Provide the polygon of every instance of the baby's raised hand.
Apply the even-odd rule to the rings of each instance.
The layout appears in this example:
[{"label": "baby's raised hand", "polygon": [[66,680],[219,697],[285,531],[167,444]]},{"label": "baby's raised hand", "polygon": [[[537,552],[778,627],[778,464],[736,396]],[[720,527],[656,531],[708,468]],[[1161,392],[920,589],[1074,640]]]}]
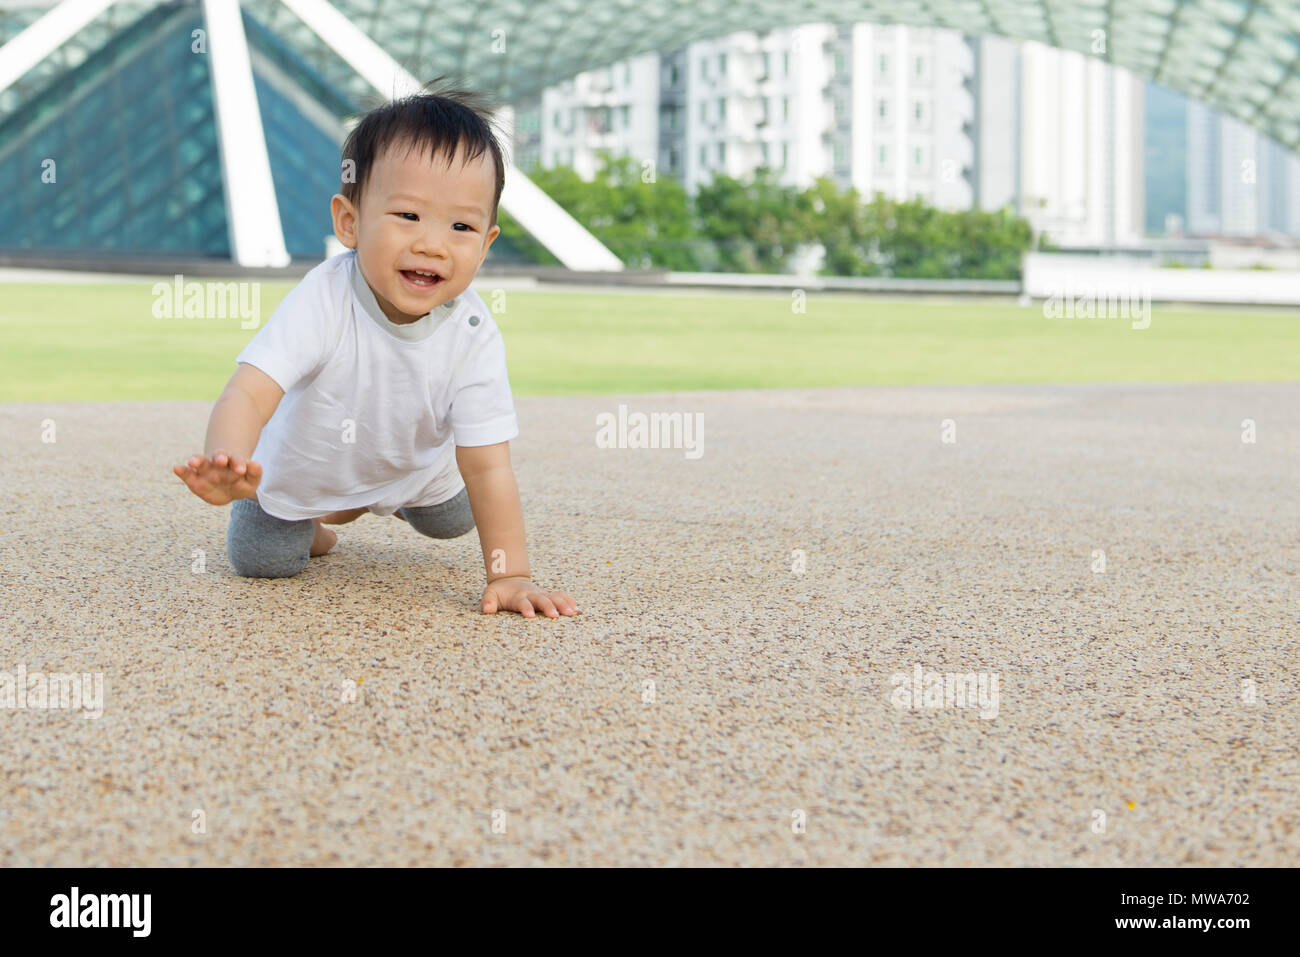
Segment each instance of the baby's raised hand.
[{"label": "baby's raised hand", "polygon": [[254,497],[262,475],[262,467],[256,462],[231,456],[219,450],[209,459],[200,454],[193,455],[185,465],[173,465],[173,471],[194,494],[210,504],[225,505],[236,499]]},{"label": "baby's raised hand", "polygon": [[561,592],[542,592],[526,577],[503,577],[493,581],[486,587],[481,604],[482,613],[492,614],[500,610],[515,611],[528,618],[535,618],[538,611],[551,618],[576,615],[578,611],[576,604],[570,596]]}]

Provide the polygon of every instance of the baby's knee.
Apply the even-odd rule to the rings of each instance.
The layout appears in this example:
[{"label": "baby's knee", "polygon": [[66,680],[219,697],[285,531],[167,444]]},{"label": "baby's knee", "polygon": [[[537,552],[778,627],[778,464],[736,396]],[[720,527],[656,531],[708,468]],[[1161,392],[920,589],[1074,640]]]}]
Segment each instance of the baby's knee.
[{"label": "baby's knee", "polygon": [[300,554],[290,554],[281,549],[262,547],[257,543],[245,540],[241,542],[227,541],[227,557],[234,571],[242,577],[257,578],[279,578],[292,577],[302,572],[307,566],[309,559],[309,553],[305,551]]},{"label": "baby's knee", "polygon": [[314,533],[311,521],[289,522],[268,516],[251,500],[240,500],[233,503],[230,523],[227,532],[226,551],[229,562],[239,576],[254,578],[280,578],[296,576],[308,565],[310,545]]},{"label": "baby's knee", "polygon": [[404,507],[398,511],[415,530],[426,536],[438,539],[450,539],[463,536],[475,528],[475,524],[468,500],[467,491],[463,490],[452,499],[434,506],[420,507]]}]

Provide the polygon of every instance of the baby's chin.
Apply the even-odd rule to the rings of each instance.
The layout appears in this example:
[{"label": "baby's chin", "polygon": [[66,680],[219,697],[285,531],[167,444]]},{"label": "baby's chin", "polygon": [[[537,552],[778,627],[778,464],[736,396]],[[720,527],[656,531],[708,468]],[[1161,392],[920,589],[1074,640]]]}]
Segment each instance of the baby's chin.
[{"label": "baby's chin", "polygon": [[440,289],[438,293],[419,295],[412,295],[408,290],[402,289],[388,300],[394,310],[405,314],[405,321],[414,321],[426,315],[431,311],[449,301],[452,297],[447,295]]}]

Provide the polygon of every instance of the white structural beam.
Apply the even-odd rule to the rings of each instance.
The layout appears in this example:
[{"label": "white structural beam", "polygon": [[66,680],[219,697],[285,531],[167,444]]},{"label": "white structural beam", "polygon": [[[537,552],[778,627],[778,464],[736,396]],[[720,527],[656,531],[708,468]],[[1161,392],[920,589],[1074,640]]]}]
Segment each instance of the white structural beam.
[{"label": "white structural beam", "polygon": [[392,100],[420,91],[421,84],[374,41],[325,0],[281,0],[284,4],[309,27],[365,80],[378,91]]},{"label": "white structural beam", "polygon": [[529,233],[546,247],[564,265],[572,270],[615,271],[623,269],[622,261],[528,177],[511,165],[506,176],[500,203]]},{"label": "white structural beam", "polygon": [[113,3],[115,0],[64,0],[0,48],[0,92],[4,91],[35,65],[44,59]]},{"label": "white structural beam", "polygon": [[[512,164],[506,170],[501,206],[567,267],[574,270],[617,271],[623,268],[622,262],[592,234]],[[284,4],[310,28],[364,79],[381,93],[394,99],[420,91],[423,84],[326,0],[281,0]]]},{"label": "white structural beam", "polygon": [[238,0],[203,0],[217,130],[220,147],[232,258],[243,267],[280,267],[290,263],[284,239],[252,71]]}]

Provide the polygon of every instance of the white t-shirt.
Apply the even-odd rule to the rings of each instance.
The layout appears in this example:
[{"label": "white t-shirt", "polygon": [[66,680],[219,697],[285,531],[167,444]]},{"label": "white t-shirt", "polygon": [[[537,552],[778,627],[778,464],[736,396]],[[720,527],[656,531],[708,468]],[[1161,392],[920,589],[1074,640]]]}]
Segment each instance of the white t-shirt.
[{"label": "white t-shirt", "polygon": [[455,462],[455,446],[490,446],[518,436],[502,336],[481,298],[470,289],[411,324],[394,324],[384,315],[349,250],[318,265],[292,290],[235,360],[261,369],[286,392],[262,433],[252,457],[265,469],[256,496],[263,510],[286,521],[317,517],[336,510],[364,507],[386,516],[405,505],[435,505],[456,495],[464,485]]}]

